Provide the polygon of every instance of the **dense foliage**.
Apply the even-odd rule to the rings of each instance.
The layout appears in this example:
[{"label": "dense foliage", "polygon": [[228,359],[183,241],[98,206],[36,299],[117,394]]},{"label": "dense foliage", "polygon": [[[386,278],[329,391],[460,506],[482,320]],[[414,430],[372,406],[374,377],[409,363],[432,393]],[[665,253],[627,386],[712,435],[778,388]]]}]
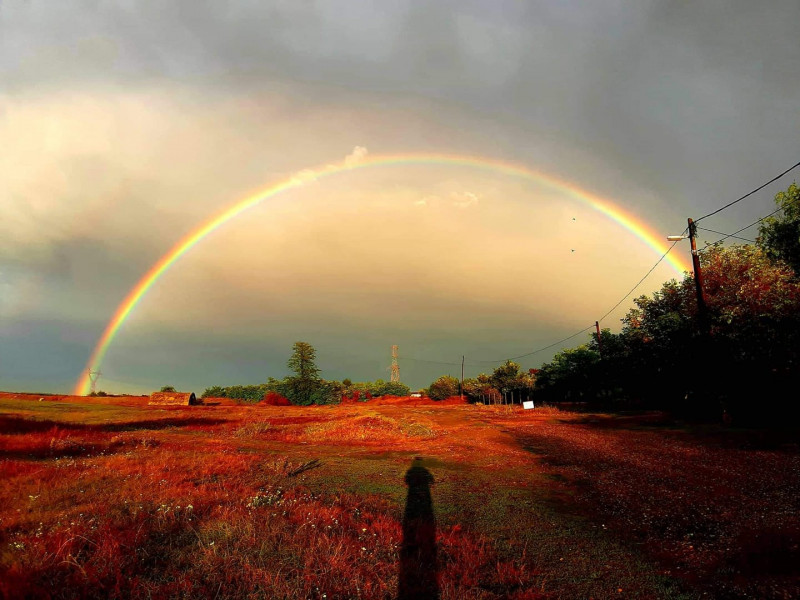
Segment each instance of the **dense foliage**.
[{"label": "dense foliage", "polygon": [[759,231],[758,244],[771,259],[785,261],[796,273],[800,273],[800,188],[794,183],[784,192],[779,192],[774,199],[781,211],[778,215],[769,217],[764,220]]},{"label": "dense foliage", "polygon": [[387,382],[381,379],[371,382],[350,382],[348,379],[342,382],[345,396],[356,400],[363,400],[385,396],[406,396],[410,394],[410,388],[406,385],[399,382]]},{"label": "dense foliage", "polygon": [[471,403],[485,403],[489,404],[498,402],[517,403],[529,398],[533,390],[536,375],[533,371],[523,372],[519,364],[509,360],[496,368],[491,375],[481,374],[474,378],[466,378],[463,382],[463,388],[460,392],[460,384],[459,380],[449,375],[440,377],[432,383],[428,390],[429,397],[435,400],[440,400],[463,393]]},{"label": "dense foliage", "polygon": [[443,400],[449,397],[456,396],[459,394],[459,380],[449,375],[445,375],[440,377],[429,386],[428,393],[429,397],[434,400]]},{"label": "dense foliage", "polygon": [[638,407],[667,409],[695,417],[721,417],[743,424],[792,424],[800,411],[795,392],[800,377],[800,189],[795,183],[776,195],[777,215],[763,219],[756,246],[711,247],[700,253],[704,295],[708,309],[706,318],[699,314],[693,276],[687,273],[681,281],[669,281],[650,297],[640,296],[623,320],[623,329],[618,335],[604,330],[586,345],[561,352],[541,368],[535,391],[542,401],[581,401],[608,408]]},{"label": "dense foliage", "polygon": [[[754,246],[711,247],[701,254],[705,296],[708,307],[707,325],[702,322],[698,311],[692,274],[686,274],[682,281],[669,281],[650,297],[640,296],[623,320],[623,329],[618,335],[604,329],[599,341],[594,333],[589,344],[558,353],[539,373],[536,389],[538,397],[545,401],[584,401],[595,405],[616,408],[633,407],[662,408],[698,417],[731,416],[744,423],[760,423],[770,419],[779,419],[796,409],[795,402],[783,392],[800,381],[800,286],[792,269],[784,263],[771,260],[767,252]],[[769,407],[769,411],[752,409],[756,407]]]},{"label": "dense foliage", "polygon": [[[213,397],[220,398],[228,398],[240,400],[248,402],[257,402],[261,400],[267,392],[274,391],[269,384],[223,386],[213,386],[208,388],[203,392],[202,397],[205,398]],[[277,383],[276,379],[272,381]]]}]

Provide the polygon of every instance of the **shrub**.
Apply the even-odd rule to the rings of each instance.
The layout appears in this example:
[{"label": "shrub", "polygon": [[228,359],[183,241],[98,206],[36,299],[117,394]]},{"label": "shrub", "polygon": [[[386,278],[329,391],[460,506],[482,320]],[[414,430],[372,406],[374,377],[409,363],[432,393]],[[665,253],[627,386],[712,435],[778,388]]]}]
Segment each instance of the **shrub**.
[{"label": "shrub", "polygon": [[434,400],[444,400],[450,397],[459,395],[459,381],[455,378],[448,375],[440,377],[430,385],[428,396]]}]

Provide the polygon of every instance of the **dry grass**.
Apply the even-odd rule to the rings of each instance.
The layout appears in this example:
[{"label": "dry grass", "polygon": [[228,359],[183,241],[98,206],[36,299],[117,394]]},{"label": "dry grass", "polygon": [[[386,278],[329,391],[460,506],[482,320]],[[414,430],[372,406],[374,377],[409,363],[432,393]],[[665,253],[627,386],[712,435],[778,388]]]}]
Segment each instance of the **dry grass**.
[{"label": "dry grass", "polygon": [[140,399],[119,399],[119,404],[0,397],[0,597],[143,597],[396,598],[406,492],[404,476],[416,455],[434,479],[430,491],[436,519],[437,579],[441,598],[592,598],[791,597],[798,595],[797,545],[800,466],[796,447],[746,451],[710,435],[628,421],[570,415],[552,410],[523,411],[518,408],[387,404],[313,408],[241,406],[147,408]]}]

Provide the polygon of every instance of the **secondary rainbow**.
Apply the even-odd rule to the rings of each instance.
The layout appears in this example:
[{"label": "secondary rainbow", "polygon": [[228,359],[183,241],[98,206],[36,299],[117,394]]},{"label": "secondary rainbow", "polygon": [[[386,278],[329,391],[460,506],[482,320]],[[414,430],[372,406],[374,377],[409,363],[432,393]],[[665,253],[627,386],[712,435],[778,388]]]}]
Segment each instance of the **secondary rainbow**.
[{"label": "secondary rainbow", "polygon": [[[350,160],[302,171],[295,175],[239,201],[216,215],[182,238],[147,271],[119,305],[93,350],[88,362],[73,391],[75,395],[86,395],[90,388],[89,372],[99,368],[111,343],[125,321],[148,291],[178,260],[211,233],[250,208],[281,193],[302,186],[310,180],[316,180],[344,172],[360,170],[372,167],[387,167],[397,165],[437,165],[475,168],[529,180],[552,187],[590,206],[631,232],[660,256],[669,248],[665,241],[640,219],[629,212],[607,200],[581,189],[575,185],[550,175],[516,164],[478,157],[454,155],[416,153],[412,154],[367,156],[356,162]],[[670,253],[665,259],[680,276],[689,267],[675,254]]]}]

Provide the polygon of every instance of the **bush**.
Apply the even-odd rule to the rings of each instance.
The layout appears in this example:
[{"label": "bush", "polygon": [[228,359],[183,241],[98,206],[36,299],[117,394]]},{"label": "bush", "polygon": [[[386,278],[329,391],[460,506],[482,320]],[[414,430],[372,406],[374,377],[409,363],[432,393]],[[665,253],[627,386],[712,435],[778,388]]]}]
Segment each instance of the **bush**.
[{"label": "bush", "polygon": [[278,393],[273,391],[268,391],[265,395],[263,399],[262,404],[273,406],[290,406],[291,402],[285,397]]},{"label": "bush", "polygon": [[459,394],[459,381],[451,376],[447,375],[438,378],[429,388],[428,395],[432,400],[444,400],[448,398]]},{"label": "bush", "polygon": [[224,387],[214,386],[206,389],[201,396],[202,398],[215,397],[229,398],[249,403],[255,403],[261,401],[266,393],[270,391],[267,384],[259,384],[257,385],[240,385]]},{"label": "bush", "polygon": [[410,388],[405,384],[398,382],[387,382],[379,381],[374,385],[372,393],[373,397],[386,396],[408,396],[411,392]]}]

